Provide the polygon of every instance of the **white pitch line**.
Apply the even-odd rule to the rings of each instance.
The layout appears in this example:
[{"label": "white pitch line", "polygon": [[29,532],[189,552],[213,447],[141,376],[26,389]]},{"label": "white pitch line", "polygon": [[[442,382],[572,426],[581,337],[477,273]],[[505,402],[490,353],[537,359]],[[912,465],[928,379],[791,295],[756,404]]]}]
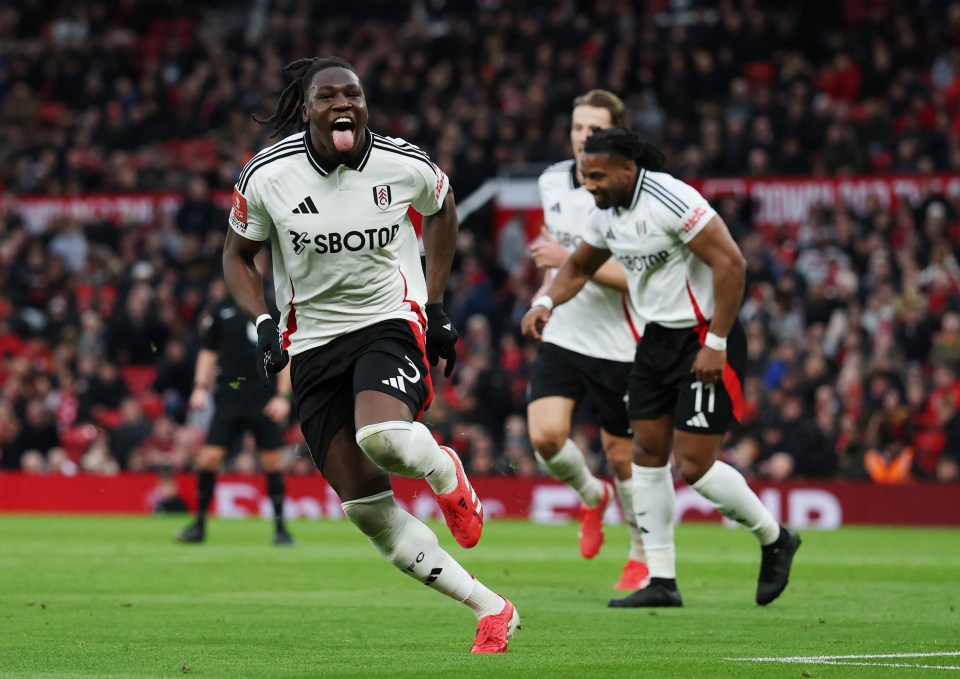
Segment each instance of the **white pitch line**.
[{"label": "white pitch line", "polygon": [[960,670],[960,666],[954,665],[927,665],[903,663],[865,662],[842,662],[851,660],[884,659],[925,658],[938,657],[960,657],[960,651],[951,651],[949,652],[914,653],[880,654],[839,655],[809,656],[737,658],[724,658],[729,661],[779,663],[802,664],[816,664],[842,666],[863,666],[950,670]]},{"label": "white pitch line", "polygon": [[884,667],[923,669],[952,670],[960,670],[960,666],[948,665],[930,665],[902,663],[886,663],[878,662],[874,663],[866,662],[851,662],[829,661],[825,661],[817,664],[839,666],[861,666]]},{"label": "white pitch line", "polygon": [[759,662],[819,662],[827,660],[862,659],[918,658],[925,657],[949,657],[960,656],[960,651],[950,651],[947,652],[907,653],[885,654],[834,655],[809,656],[775,657],[731,658],[724,658],[728,660],[737,660]]}]

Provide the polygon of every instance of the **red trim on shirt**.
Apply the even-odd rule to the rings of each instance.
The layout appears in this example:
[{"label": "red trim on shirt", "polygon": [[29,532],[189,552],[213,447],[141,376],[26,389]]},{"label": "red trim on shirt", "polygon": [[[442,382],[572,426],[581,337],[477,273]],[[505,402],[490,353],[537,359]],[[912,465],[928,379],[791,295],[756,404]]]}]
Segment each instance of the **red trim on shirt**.
[{"label": "red trim on shirt", "polygon": [[707,323],[707,320],[702,313],[690,286],[689,280],[686,280],[686,287],[693,309],[696,318],[699,324]]},{"label": "red trim on shirt", "polygon": [[416,314],[419,323],[424,331],[425,331],[427,324],[426,318],[419,304],[414,300],[408,298],[408,287],[406,279],[402,272],[398,268],[398,272],[403,280],[404,287],[403,296],[403,301],[409,305],[412,311]]},{"label": "red trim on shirt", "polygon": [[639,342],[641,337],[634,324],[629,311],[626,293],[621,293],[621,303],[628,326],[634,338],[635,342]]},{"label": "red trim on shirt", "polygon": [[288,349],[291,344],[290,338],[298,329],[296,313],[296,308],[294,302],[295,291],[292,279],[290,279],[291,291],[291,298],[288,304],[289,309],[286,329],[283,334],[283,342],[282,347],[284,350]]}]

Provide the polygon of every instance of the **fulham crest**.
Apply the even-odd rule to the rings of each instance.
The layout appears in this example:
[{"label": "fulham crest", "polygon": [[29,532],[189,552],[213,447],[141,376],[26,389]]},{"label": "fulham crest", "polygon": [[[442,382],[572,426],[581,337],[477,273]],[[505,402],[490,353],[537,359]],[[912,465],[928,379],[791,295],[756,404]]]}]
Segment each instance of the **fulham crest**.
[{"label": "fulham crest", "polygon": [[373,196],[375,204],[383,211],[386,211],[392,203],[392,196],[391,187],[388,185],[378,185],[373,187]]}]

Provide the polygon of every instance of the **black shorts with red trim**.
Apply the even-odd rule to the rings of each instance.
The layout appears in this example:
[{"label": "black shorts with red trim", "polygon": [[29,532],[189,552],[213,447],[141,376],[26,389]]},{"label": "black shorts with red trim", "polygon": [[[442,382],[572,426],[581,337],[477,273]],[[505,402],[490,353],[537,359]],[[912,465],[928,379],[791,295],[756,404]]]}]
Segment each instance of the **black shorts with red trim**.
[{"label": "black shorts with red trim", "polygon": [[629,401],[628,412],[631,420],[656,419],[665,415],[672,415],[674,428],[686,432],[705,434],[724,434],[733,421],[740,421],[743,407],[742,382],[745,372],[747,356],[747,340],[742,324],[737,320],[727,339],[727,361],[721,381],[715,384],[702,384],[690,371],[707,331],[707,323],[691,328],[673,329],[649,323],[638,346],[633,368],[629,378]]},{"label": "black shorts with red trim", "polygon": [[541,398],[555,396],[567,397],[579,404],[588,393],[598,413],[601,427],[613,436],[629,437],[631,433],[627,416],[626,401],[628,377],[632,368],[632,363],[590,357],[550,343],[544,343],[539,348],[538,355],[531,369],[528,400],[532,402]]},{"label": "black shorts with red trim", "polygon": [[321,470],[328,447],[335,433],[347,423],[354,427],[354,397],[361,391],[371,390],[385,393],[406,403],[415,419],[419,419],[433,399],[433,386],[425,353],[424,332],[419,324],[397,319],[390,319],[337,338],[328,344],[293,356],[291,362],[291,378],[301,429],[316,466]]}]

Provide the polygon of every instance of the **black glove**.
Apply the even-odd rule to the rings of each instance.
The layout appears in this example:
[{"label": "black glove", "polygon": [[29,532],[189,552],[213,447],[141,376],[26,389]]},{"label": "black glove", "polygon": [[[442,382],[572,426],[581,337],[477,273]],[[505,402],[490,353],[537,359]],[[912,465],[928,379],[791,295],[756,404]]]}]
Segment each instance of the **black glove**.
[{"label": "black glove", "polygon": [[428,321],[425,341],[427,357],[431,365],[437,365],[440,358],[446,359],[446,363],[443,376],[448,377],[452,374],[457,358],[455,345],[458,339],[458,333],[445,313],[442,303],[426,304],[425,309]]},{"label": "black glove", "polygon": [[281,336],[277,322],[270,318],[262,320],[257,327],[258,338],[257,343],[258,370],[265,384],[269,384],[269,375],[279,373],[287,364],[289,360],[289,353],[282,349]]}]

